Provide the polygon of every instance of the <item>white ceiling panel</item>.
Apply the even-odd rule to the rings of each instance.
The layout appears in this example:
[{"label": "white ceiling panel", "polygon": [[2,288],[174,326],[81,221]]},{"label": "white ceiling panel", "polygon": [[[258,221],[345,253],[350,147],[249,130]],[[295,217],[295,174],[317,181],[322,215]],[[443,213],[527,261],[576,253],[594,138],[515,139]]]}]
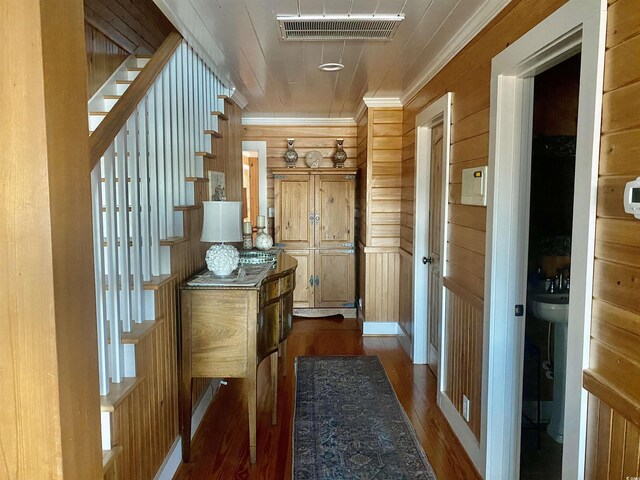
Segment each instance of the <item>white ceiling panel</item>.
[{"label": "white ceiling panel", "polygon": [[[281,117],[352,117],[363,97],[402,97],[428,72],[440,67],[436,62],[462,48],[461,39],[466,41],[504,7],[510,0],[154,0],[184,36],[196,41],[201,48],[206,50],[220,73],[229,79],[248,103],[245,112],[245,116]],[[298,42],[281,40],[276,14],[298,15],[299,14],[406,14],[392,41],[362,41]],[[320,71],[317,66],[325,62],[339,62],[345,65],[344,70],[332,73]]]}]

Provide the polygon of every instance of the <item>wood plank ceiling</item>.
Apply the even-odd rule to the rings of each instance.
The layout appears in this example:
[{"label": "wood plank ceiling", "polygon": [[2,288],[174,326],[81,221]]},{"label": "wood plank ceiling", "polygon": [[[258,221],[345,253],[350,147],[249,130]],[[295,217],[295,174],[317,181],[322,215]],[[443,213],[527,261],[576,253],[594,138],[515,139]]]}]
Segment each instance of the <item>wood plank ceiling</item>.
[{"label": "wood plank ceiling", "polygon": [[[158,5],[186,36],[193,35],[248,102],[244,116],[260,117],[352,117],[363,97],[400,97],[412,87],[462,40],[467,40],[475,25],[483,25],[510,0],[154,0]],[[404,13],[405,17],[393,40],[385,42],[373,41],[298,42],[281,41],[276,14],[395,14]],[[340,72],[322,72],[317,67],[324,62],[342,62],[346,67]]]}]

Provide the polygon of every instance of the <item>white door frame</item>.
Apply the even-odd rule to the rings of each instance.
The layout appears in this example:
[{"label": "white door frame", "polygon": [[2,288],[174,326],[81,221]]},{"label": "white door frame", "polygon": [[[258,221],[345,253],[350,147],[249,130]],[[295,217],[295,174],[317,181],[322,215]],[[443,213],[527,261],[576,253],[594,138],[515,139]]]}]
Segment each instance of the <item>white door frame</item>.
[{"label": "white door frame", "polygon": [[515,304],[525,305],[523,250],[527,243],[525,219],[528,215],[531,117],[533,109],[533,77],[577,52],[582,51],[578,116],[571,262],[571,290],[569,310],[565,415],[565,425],[578,426],[564,429],[563,479],[584,478],[587,392],[582,389],[582,370],[588,367],[588,350],[590,331],[597,181],[603,84],[606,5],[605,0],[571,0],[494,58],[492,63],[488,206],[484,328],[482,448],[485,454],[484,478],[495,480],[517,478],[519,462],[521,399],[524,317],[514,317]]},{"label": "white door frame", "polygon": [[[443,151],[442,217],[444,224],[441,249],[441,274],[443,279],[446,273],[446,223],[448,207],[449,160],[450,156],[451,121],[451,93],[446,93],[418,114],[416,120],[415,183],[413,257],[413,335],[412,358],[415,364],[426,364],[428,357],[428,333],[427,316],[428,308],[426,294],[429,280],[428,269],[422,263],[422,257],[428,257],[429,213],[431,162],[431,133],[433,126],[443,123]],[[444,341],[441,342],[438,378],[443,378],[445,366],[443,360]],[[419,214],[427,213],[427,221],[418,221]],[[441,329],[441,339],[444,338],[444,320]],[[445,305],[443,296],[442,308],[443,316]]]},{"label": "white door frame", "polygon": [[264,215],[267,219],[267,141],[242,141],[242,149],[248,151],[258,151],[258,166],[259,180],[258,184],[259,198],[258,205],[259,215]]}]

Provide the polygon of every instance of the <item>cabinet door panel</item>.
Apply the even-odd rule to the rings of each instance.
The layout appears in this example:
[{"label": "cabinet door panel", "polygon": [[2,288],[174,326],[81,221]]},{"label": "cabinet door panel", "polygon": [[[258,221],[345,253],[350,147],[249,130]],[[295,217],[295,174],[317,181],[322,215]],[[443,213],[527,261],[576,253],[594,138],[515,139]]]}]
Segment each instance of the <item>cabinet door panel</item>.
[{"label": "cabinet door panel", "polygon": [[314,254],[313,250],[286,250],[286,253],[295,259],[298,263],[295,274],[295,287],[293,295],[293,308],[312,308],[314,305],[314,289],[312,283],[314,276]]},{"label": "cabinet door panel", "polygon": [[276,178],[274,187],[275,191],[275,242],[284,244],[286,248],[302,249],[311,247],[313,243],[314,223],[315,215],[313,201],[313,178],[308,175],[288,175],[283,178]]},{"label": "cabinet door panel", "polygon": [[353,175],[317,175],[315,182],[315,208],[316,212],[315,237],[315,243],[318,248],[338,248],[353,247],[354,237],[354,195],[355,181]]},{"label": "cabinet door panel", "polygon": [[334,307],[351,307],[355,306],[355,255],[354,250],[317,250],[315,256],[315,308]]}]

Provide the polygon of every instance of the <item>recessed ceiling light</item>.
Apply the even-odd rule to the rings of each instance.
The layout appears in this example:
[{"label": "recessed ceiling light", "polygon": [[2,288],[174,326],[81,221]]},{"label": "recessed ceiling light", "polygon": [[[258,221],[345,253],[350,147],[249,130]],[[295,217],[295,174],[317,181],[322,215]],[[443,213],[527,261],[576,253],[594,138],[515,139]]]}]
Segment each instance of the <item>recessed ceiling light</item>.
[{"label": "recessed ceiling light", "polygon": [[332,72],[339,71],[343,69],[345,65],[338,63],[324,63],[319,66],[319,69],[323,71]]}]

